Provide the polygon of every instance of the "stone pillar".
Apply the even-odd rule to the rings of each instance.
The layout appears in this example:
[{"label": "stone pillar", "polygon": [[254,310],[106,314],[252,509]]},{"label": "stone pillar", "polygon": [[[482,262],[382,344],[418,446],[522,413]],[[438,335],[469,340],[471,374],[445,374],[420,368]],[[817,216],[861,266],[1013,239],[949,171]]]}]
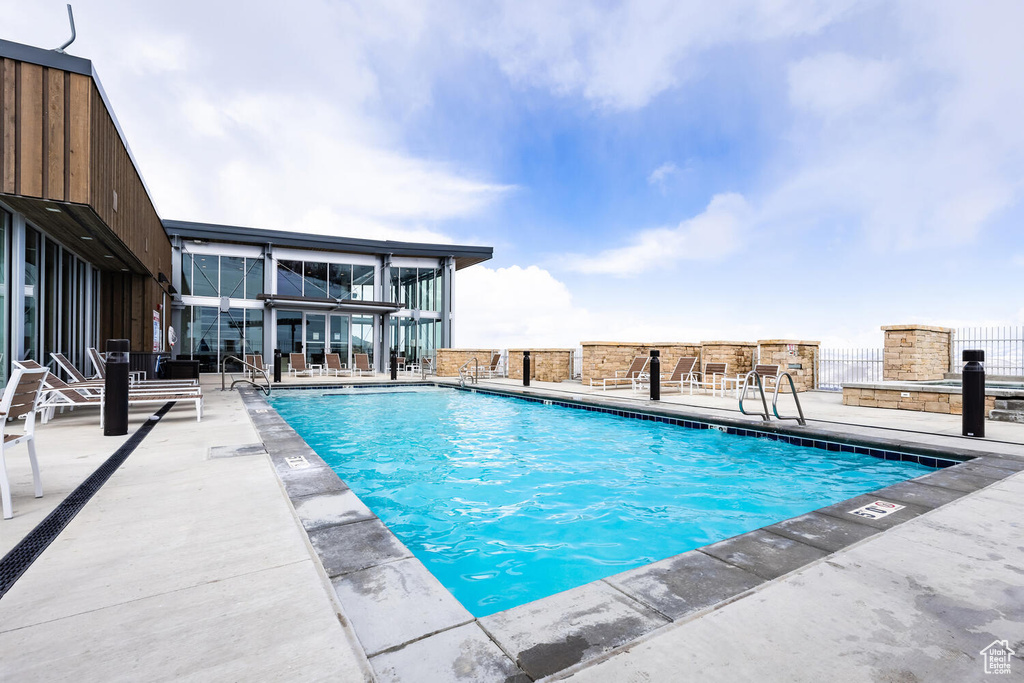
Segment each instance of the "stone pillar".
[{"label": "stone pillar", "polygon": [[490,349],[453,349],[444,348],[436,350],[437,377],[458,377],[458,370],[465,363],[474,357],[477,358],[480,368],[484,369],[489,366],[491,357],[494,352]]},{"label": "stone pillar", "polygon": [[753,369],[757,343],[753,342],[729,341],[703,341],[701,345],[701,371],[708,362],[727,363],[727,375],[732,376],[744,375]]},{"label": "stone pillar", "polygon": [[[787,372],[792,376],[797,391],[801,392],[815,389],[815,378],[817,354],[821,342],[784,339],[758,340],[758,364],[776,364],[780,366],[780,371]],[[784,384],[780,392],[785,392],[789,390],[787,381],[783,380]]]},{"label": "stone pillar", "polygon": [[522,380],[523,376],[523,352],[527,350],[531,351],[531,380],[546,382],[559,382],[572,378],[573,349],[557,348],[521,349],[508,349],[508,378]]},{"label": "stone pillar", "polygon": [[582,372],[582,384],[589,385],[591,379],[599,380],[616,376],[616,372],[625,373],[636,356],[648,357],[651,349],[661,350],[661,364],[663,378],[671,373],[680,357],[689,356],[696,356],[700,366],[701,345],[693,342],[662,342],[658,343],[622,342],[582,342],[583,355]]},{"label": "stone pillar", "polygon": [[882,327],[884,334],[883,381],[918,381],[943,379],[945,373],[949,371],[952,328],[922,325],[895,325]]}]

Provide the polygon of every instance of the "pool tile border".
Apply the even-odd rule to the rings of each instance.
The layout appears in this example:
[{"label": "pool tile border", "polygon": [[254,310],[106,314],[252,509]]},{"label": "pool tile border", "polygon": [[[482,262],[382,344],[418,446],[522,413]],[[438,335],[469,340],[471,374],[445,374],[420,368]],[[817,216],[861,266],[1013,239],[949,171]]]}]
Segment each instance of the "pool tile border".
[{"label": "pool tile border", "polygon": [[[507,680],[526,681],[548,676],[560,676],[673,624],[689,620],[748,595],[766,583],[930,511],[1023,470],[1024,461],[961,448],[948,450],[882,438],[852,437],[849,442],[807,427],[752,429],[750,424],[726,418],[710,421],[683,414],[667,414],[661,409],[640,412],[631,406],[601,405],[526,394],[427,381],[419,382],[303,386],[282,388],[287,391],[433,386],[469,391],[698,429],[717,429],[735,435],[784,441],[792,444],[918,463],[939,469],[923,476],[616,575],[483,618],[451,619],[448,626],[412,628],[382,649],[363,645],[372,667],[382,679],[414,678],[423,671],[414,652],[427,651],[476,654],[478,671],[502,671]],[[353,603],[347,580],[395,563],[430,573],[373,514],[312,521],[297,514],[334,587],[338,601],[361,641],[380,626],[367,623],[377,612]],[[349,488],[256,391],[244,389],[240,393],[293,506],[332,509],[321,497],[336,499]],[[852,509],[879,499],[905,507],[881,519],[867,519],[848,514]],[[429,610],[439,597],[427,594],[402,592],[401,599],[412,611]],[[338,541],[347,537],[364,541],[344,548],[344,567],[339,565]],[[711,602],[693,586],[716,586]],[[612,611],[594,595],[616,596]],[[581,607],[565,601],[578,593],[585,598]],[[350,525],[370,525],[374,534],[366,534]],[[385,603],[397,597],[392,594],[379,596]],[[495,647],[479,647],[483,637]],[[372,547],[376,537],[384,547]]]}]

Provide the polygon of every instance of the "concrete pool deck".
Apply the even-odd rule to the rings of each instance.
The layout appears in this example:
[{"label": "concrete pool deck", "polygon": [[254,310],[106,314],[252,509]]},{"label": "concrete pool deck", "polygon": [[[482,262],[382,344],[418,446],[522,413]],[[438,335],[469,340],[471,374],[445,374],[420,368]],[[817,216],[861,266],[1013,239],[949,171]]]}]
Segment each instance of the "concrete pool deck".
[{"label": "concrete pool deck", "polygon": [[[13,679],[288,679],[366,680],[373,675],[364,653],[307,542],[310,511],[294,513],[267,455],[259,449],[211,452],[211,448],[258,443],[259,439],[237,394],[219,392],[219,380],[207,386],[207,414],[198,426],[187,408],[174,408],[0,602],[0,673]],[[596,680],[664,680],[689,676],[719,680],[819,680],[826,675],[839,680],[982,680],[979,637],[1024,642],[1023,584],[1024,530],[1020,521],[1024,475],[1014,475],[802,567],[759,583],[733,602],[654,629],[640,640],[557,670],[554,676]],[[62,417],[39,429],[39,449],[46,497],[31,498],[27,459],[16,450],[7,459],[15,494],[16,517],[0,524],[0,547],[7,551],[124,439],[102,437],[93,412]],[[875,423],[884,429],[843,427],[846,432],[879,431],[891,438],[955,449],[980,448],[1024,467],[1024,425],[988,422],[990,440],[959,439],[957,417],[844,407],[829,395],[805,394],[805,413],[850,425]],[[458,680],[440,640],[430,653],[412,646],[388,651],[397,673],[409,659],[424,676],[390,680]],[[712,418],[736,419],[735,399],[665,394],[666,402]],[[452,607],[442,614],[448,646],[459,646],[470,624]],[[578,386],[536,384],[535,390],[553,395],[591,393]],[[505,644],[518,637],[495,624],[491,636]],[[606,398],[646,403],[627,391],[607,392]],[[501,680],[515,669],[490,670],[491,680]],[[497,380],[479,385],[511,387],[515,382]],[[1014,660],[1014,674],[1024,673],[1024,661]],[[147,415],[134,413],[133,427]]]}]

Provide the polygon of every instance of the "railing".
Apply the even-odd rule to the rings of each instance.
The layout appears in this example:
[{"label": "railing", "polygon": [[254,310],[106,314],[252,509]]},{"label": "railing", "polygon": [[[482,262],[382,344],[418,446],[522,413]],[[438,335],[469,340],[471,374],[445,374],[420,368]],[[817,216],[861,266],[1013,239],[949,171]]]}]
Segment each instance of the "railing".
[{"label": "railing", "polygon": [[[266,370],[234,356],[226,356],[222,361],[222,368],[221,372],[222,382],[222,391],[232,389],[239,383],[248,383],[260,390],[269,396],[271,392],[271,383],[270,378]],[[240,379],[236,379],[231,383],[230,387],[226,387],[227,361],[231,360],[236,362],[243,366],[243,371],[252,374],[252,379],[246,376]],[[255,381],[257,372],[263,377],[266,382],[265,386],[260,384]]]},{"label": "railing", "polygon": [[[775,379],[775,385],[771,410],[777,420],[795,420],[802,426],[806,425],[806,422],[794,381],[790,373],[782,372]],[[757,414],[761,416],[763,421],[767,422],[770,420],[765,392],[761,376],[755,370],[746,374],[743,381],[742,390],[739,397],[739,411],[745,415]],[[779,415],[778,402],[783,378],[787,379],[798,411],[798,416]],[[744,409],[744,399],[746,399],[748,389],[751,385],[752,377],[757,388],[763,410],[749,413]]]},{"label": "railing", "polygon": [[824,348],[818,351],[816,379],[816,389],[828,391],[841,391],[843,382],[881,382],[883,377],[883,348],[858,348],[834,349]]},{"label": "railing", "polygon": [[957,373],[962,366],[962,351],[966,349],[982,349],[985,353],[985,372],[990,375],[1024,375],[1024,326],[999,326],[997,327],[975,327],[959,328],[955,330],[951,347],[950,370]]},{"label": "railing", "polygon": [[583,360],[583,350],[582,346],[578,346],[573,352],[572,361],[572,379],[576,380],[578,379],[582,380]]},{"label": "railing", "polygon": [[[474,384],[478,384],[479,376],[479,362],[476,357],[472,357],[463,364],[458,370],[460,385],[461,387],[465,387],[466,381],[467,378],[471,378]],[[474,371],[472,375],[469,374],[468,367],[472,362],[474,366]]]}]

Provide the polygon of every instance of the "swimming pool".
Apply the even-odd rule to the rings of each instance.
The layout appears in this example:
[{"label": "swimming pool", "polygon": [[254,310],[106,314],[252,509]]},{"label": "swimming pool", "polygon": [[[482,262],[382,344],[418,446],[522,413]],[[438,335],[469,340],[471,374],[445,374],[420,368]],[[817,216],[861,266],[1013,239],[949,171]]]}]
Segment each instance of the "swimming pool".
[{"label": "swimming pool", "polygon": [[924,465],[726,434],[714,429],[695,429],[445,388],[295,391],[275,393],[270,403],[458,600],[475,616],[484,616],[779,521],[931,471]]}]

